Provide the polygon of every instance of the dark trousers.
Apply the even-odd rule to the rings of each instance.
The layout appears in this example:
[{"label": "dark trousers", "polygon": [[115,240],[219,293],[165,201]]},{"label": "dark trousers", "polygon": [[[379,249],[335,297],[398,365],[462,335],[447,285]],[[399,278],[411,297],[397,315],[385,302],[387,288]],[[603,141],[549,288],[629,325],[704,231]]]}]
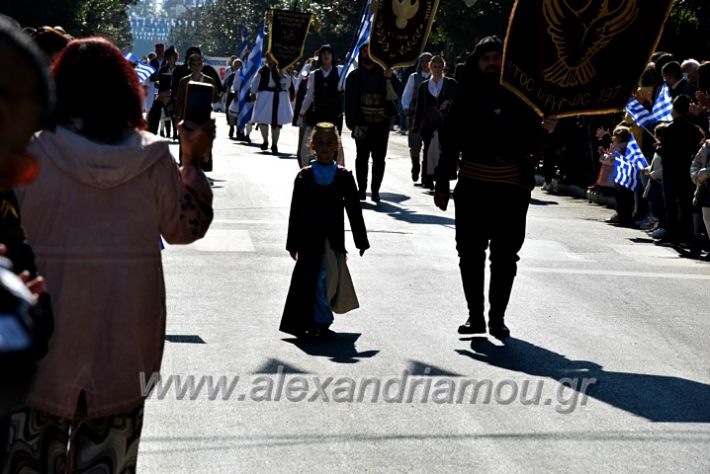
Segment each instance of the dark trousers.
[{"label": "dark trousers", "polygon": [[693,234],[692,201],[693,197],[693,191],[692,184],[688,175],[676,175],[664,169],[663,184],[663,190],[667,221],[667,228],[670,240],[686,241],[690,241]]},{"label": "dark trousers", "polygon": [[634,211],[635,203],[635,192],[623,187],[617,185],[615,189],[616,211],[620,223],[627,224],[631,222]]},{"label": "dark trousers", "polygon": [[0,417],[0,472],[2,472],[7,444],[8,443],[9,427],[9,418],[4,418]]},{"label": "dark trousers", "polygon": [[389,133],[390,131],[388,121],[383,123],[371,124],[367,127],[367,131],[364,136],[356,140],[356,146],[357,150],[355,167],[359,192],[362,193],[366,192],[368,180],[369,161],[369,157],[372,156],[372,177],[371,190],[374,194],[379,192],[384,175],[385,169],[385,160],[387,152]]},{"label": "dark trousers", "polygon": [[158,135],[159,126],[162,112],[165,107],[163,103],[155,99],[149,111],[147,116],[148,124],[148,131],[154,134]]},{"label": "dark trousers", "polygon": [[665,208],[663,194],[663,187],[660,181],[651,180],[649,193],[648,194],[648,202],[651,214],[658,219],[660,227],[665,229],[667,225]]},{"label": "dark trousers", "polygon": [[499,323],[503,321],[517,271],[518,254],[525,240],[526,218],[530,200],[530,191],[518,186],[476,182],[464,179],[459,180],[454,192],[456,229],[456,241],[463,286],[471,321],[481,321],[484,317],[484,298],[486,249],[490,248],[489,252],[491,281],[489,287],[489,323]]}]

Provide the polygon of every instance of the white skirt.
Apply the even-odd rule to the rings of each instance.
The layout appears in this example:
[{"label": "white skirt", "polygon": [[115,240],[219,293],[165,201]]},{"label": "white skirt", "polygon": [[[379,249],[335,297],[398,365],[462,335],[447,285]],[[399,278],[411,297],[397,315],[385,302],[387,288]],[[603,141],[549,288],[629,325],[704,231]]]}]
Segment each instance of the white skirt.
[{"label": "white skirt", "polygon": [[[271,124],[273,121],[272,117],[274,92],[268,91],[262,91],[257,94],[252,117],[252,122],[259,124]],[[280,92],[276,123],[279,125],[290,124],[293,118],[293,110],[289,99],[289,95],[287,91]]]}]

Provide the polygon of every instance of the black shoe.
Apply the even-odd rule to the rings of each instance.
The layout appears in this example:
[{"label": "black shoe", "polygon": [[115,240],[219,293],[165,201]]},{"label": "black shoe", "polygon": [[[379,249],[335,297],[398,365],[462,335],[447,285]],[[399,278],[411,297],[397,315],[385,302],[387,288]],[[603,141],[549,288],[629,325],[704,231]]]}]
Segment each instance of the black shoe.
[{"label": "black shoe", "polygon": [[327,327],[314,326],[303,331],[302,337],[309,339],[328,339],[334,337],[336,333]]},{"label": "black shoe", "polygon": [[374,191],[371,194],[371,200],[374,202],[379,203],[381,199],[379,193]]},{"label": "black shoe", "polygon": [[271,150],[273,154],[277,154],[279,153],[278,151],[278,147],[275,145],[274,144],[271,148]]},{"label": "black shoe", "polygon": [[500,321],[500,323],[489,324],[489,331],[490,335],[498,339],[502,339],[510,337],[510,331],[504,323]]},{"label": "black shoe", "polygon": [[358,196],[359,194],[359,199],[362,201],[366,200],[366,192],[362,191],[359,191]]},{"label": "black shoe", "polygon": [[486,327],[485,320],[481,318],[473,323],[472,322],[470,317],[464,325],[459,326],[458,331],[459,334],[486,334]]},{"label": "black shoe", "polygon": [[260,145],[260,149],[263,151],[266,151],[269,147],[269,146],[268,142],[265,142]]},{"label": "black shoe", "polygon": [[419,167],[413,167],[411,171],[411,174],[412,180],[415,184],[419,179],[420,170]]},{"label": "black shoe", "polygon": [[229,138],[232,139],[234,138],[234,128],[232,125],[229,130]]}]

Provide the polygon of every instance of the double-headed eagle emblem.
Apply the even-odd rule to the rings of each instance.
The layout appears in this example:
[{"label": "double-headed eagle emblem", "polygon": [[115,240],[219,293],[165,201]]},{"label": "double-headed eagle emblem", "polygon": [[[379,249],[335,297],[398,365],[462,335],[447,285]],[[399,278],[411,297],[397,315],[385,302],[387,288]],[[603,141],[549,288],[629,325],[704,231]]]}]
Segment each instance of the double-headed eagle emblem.
[{"label": "double-headed eagle emblem", "polygon": [[617,8],[610,9],[610,0],[588,0],[581,9],[572,9],[567,0],[543,0],[543,13],[548,25],[547,29],[558,52],[558,60],[544,71],[544,79],[561,87],[573,87],[587,84],[597,75],[592,60],[598,52],[607,47],[614,37],[631,26],[638,16],[637,0],[621,0]]},{"label": "double-headed eagle emblem", "polygon": [[392,0],[392,10],[396,18],[396,26],[400,29],[405,29],[410,19],[412,19],[417,13],[420,7],[420,2],[417,0],[412,4],[411,0]]}]

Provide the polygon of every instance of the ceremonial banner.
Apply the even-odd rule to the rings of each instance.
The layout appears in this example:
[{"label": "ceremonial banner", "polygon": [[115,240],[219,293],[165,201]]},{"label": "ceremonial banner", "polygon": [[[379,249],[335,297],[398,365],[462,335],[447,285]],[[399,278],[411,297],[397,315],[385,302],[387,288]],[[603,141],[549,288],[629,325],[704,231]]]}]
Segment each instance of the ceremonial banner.
[{"label": "ceremonial banner", "polygon": [[557,116],[562,117],[586,114],[602,114],[619,111],[624,108],[659,41],[666,20],[674,0],[516,0],[508,27],[504,51],[502,84],[520,97],[541,116]]},{"label": "ceremonial banner", "polygon": [[373,2],[374,12],[369,50],[373,60],[384,68],[405,67],[415,64],[426,45],[440,0],[380,0]]},{"label": "ceremonial banner", "polygon": [[311,13],[286,10],[271,9],[269,13],[268,22],[269,31],[267,56],[276,63],[277,69],[281,71],[288,68],[297,62],[303,55],[306,40],[311,24],[315,24],[317,29],[318,24]]}]

